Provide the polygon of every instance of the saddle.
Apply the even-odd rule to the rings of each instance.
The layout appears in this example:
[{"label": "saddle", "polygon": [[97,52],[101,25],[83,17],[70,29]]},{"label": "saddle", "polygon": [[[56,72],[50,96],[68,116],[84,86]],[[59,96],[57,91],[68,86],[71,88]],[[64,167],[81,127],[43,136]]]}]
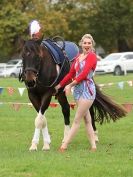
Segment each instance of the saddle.
[{"label": "saddle", "polygon": [[64,41],[64,47],[63,45],[62,47],[60,42],[57,42],[52,39],[45,39],[42,41],[42,45],[46,46],[52,56],[56,64],[61,65],[62,65],[62,62],[63,64],[65,59],[66,59],[71,62],[76,56],[79,52],[79,48],[78,47],[75,43],[68,41]]}]

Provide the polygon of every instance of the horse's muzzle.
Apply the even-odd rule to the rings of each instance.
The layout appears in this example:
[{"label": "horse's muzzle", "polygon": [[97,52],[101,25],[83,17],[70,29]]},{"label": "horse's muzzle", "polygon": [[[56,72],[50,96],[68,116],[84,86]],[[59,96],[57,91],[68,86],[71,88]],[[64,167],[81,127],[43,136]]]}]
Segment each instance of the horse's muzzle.
[{"label": "horse's muzzle", "polygon": [[25,81],[27,88],[34,88],[36,86],[36,82],[34,81],[28,81],[30,82]]},{"label": "horse's muzzle", "polygon": [[24,73],[26,86],[30,88],[31,88],[36,86],[37,76],[38,78],[38,73],[34,71],[26,70]]}]

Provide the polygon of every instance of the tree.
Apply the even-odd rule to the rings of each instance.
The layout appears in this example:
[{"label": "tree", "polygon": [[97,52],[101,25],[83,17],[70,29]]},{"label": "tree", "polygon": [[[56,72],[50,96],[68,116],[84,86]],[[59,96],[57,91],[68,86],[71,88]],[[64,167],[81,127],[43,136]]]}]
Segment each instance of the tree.
[{"label": "tree", "polygon": [[88,19],[90,15],[92,15],[93,12],[92,5],[91,1],[85,0],[58,0],[58,2],[54,4],[54,8],[56,11],[60,11],[64,14],[65,18],[68,23],[68,28],[69,28],[67,32],[67,36],[68,40],[72,40],[73,41],[78,42],[82,36],[83,35],[86,33],[90,33],[89,24],[89,23]]},{"label": "tree", "polygon": [[133,30],[132,25],[133,27],[133,20],[132,22],[133,16],[133,2],[129,0],[101,0],[103,1],[99,1],[99,5],[94,7],[96,7],[96,9],[95,14],[89,18],[90,24],[90,29],[94,31],[95,37],[98,43],[102,45],[108,52],[114,51],[118,51],[120,52],[133,50],[133,44],[132,46],[133,38]]},{"label": "tree", "polygon": [[29,22],[34,19],[38,19],[41,23],[45,36],[64,35],[65,33],[66,32],[63,32],[68,30],[67,26],[67,22],[65,21],[64,14],[53,10],[50,3],[47,3],[47,0],[38,0],[36,3],[36,0],[16,0],[12,1],[3,0],[0,4],[0,26],[3,28],[0,28],[0,57],[3,58],[7,58],[10,56],[14,56],[18,53],[17,49],[18,45],[17,41],[22,38],[28,38],[29,35],[27,30]]},{"label": "tree", "polygon": [[86,33],[91,33],[94,37],[96,44],[102,46],[107,52],[118,51],[122,51],[133,50],[133,28],[132,30],[133,22],[133,1],[127,0],[63,0],[6,0],[1,0],[0,5],[0,58],[5,58],[11,56],[13,56],[17,53],[18,39],[24,38],[28,39],[29,35],[27,30],[29,22],[34,19],[39,20],[41,24],[43,29],[44,37],[52,37],[56,35],[59,35],[63,37],[67,40],[78,42],[82,36]]},{"label": "tree", "polygon": [[[10,59],[7,57],[14,55],[14,51],[15,51],[17,46],[16,42],[19,37],[20,36],[24,34],[24,31],[26,27],[27,22],[26,19],[26,13],[21,10],[19,2],[21,1],[18,1],[18,4],[16,3],[17,1],[12,2],[8,2],[5,0],[6,1],[2,1],[0,5],[0,27],[1,25],[0,32],[0,57],[2,58],[6,58]],[[16,50],[15,54],[17,52]]]}]

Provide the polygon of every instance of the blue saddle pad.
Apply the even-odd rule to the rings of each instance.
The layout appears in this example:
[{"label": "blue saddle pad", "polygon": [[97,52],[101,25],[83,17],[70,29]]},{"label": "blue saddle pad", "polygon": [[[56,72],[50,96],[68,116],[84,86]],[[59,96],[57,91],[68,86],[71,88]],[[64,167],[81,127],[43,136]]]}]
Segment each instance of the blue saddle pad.
[{"label": "blue saddle pad", "polygon": [[[44,45],[48,48],[50,52],[53,57],[54,60],[56,64],[62,64],[65,58],[63,51],[61,50],[61,46],[60,48],[58,43],[58,45],[55,44],[57,43],[52,41],[49,39],[45,39],[47,40],[43,40],[42,43]],[[70,60],[68,61],[72,61],[77,54],[79,53],[79,49],[77,45],[74,43],[69,41],[65,41],[65,49],[64,49],[68,59]]]},{"label": "blue saddle pad", "polygon": [[79,52],[79,48],[78,47],[74,42],[66,41],[65,42],[65,51],[69,60],[71,61],[75,58],[73,57],[76,57]]}]

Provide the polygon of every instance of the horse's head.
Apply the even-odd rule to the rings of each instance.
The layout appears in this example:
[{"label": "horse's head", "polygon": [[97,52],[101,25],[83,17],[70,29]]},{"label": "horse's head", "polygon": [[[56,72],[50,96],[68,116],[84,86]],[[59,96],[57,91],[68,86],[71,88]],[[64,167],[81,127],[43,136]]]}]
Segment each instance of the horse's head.
[{"label": "horse's head", "polygon": [[31,40],[27,40],[29,41],[26,41],[23,47],[22,55],[23,61],[23,78],[25,82],[27,87],[35,87],[36,85],[36,83],[40,67],[41,57],[41,45],[40,47],[41,41]]}]

